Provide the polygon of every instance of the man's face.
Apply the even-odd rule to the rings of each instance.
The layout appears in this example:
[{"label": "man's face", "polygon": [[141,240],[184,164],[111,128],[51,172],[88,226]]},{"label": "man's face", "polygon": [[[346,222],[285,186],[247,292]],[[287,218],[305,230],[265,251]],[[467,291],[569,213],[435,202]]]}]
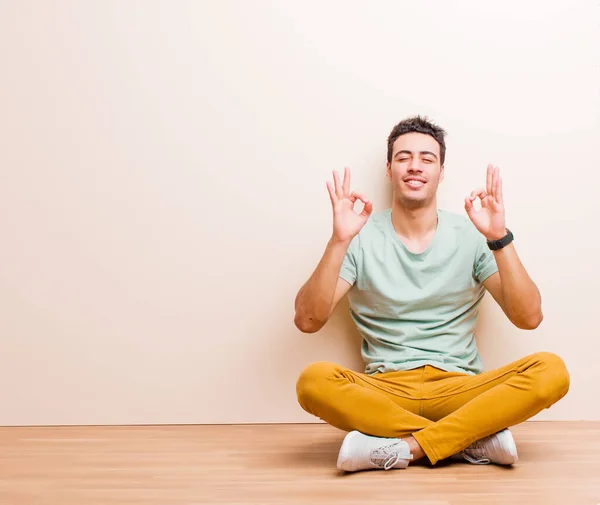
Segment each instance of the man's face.
[{"label": "man's face", "polygon": [[392,184],[394,199],[399,201],[404,206],[408,208],[417,208],[429,205],[435,198],[438,186],[443,179],[444,168],[440,161],[440,147],[437,141],[429,135],[418,133],[408,133],[398,137],[394,143],[391,162],[387,164],[387,174]]}]

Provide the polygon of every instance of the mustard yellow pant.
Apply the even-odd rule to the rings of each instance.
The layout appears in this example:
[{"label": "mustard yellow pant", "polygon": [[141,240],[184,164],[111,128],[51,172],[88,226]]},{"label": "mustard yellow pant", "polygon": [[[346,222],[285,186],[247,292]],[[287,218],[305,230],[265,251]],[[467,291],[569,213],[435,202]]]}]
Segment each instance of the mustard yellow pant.
[{"label": "mustard yellow pant", "polygon": [[462,373],[446,372],[429,365],[412,370],[371,375],[358,373],[330,362],[318,362],[307,367],[300,376],[297,383],[298,400],[303,409],[337,428],[346,431],[356,430],[372,436],[398,438],[413,435],[432,464],[458,453],[475,441],[526,420],[566,396],[570,382],[569,374],[561,358],[551,353],[537,353],[498,369],[485,372],[475,376]]}]

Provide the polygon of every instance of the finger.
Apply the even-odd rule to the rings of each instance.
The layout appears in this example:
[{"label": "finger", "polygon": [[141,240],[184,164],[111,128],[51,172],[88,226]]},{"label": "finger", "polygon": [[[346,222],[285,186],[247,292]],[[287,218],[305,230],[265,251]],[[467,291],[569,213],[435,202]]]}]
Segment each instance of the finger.
[{"label": "finger", "polygon": [[342,184],[340,180],[340,177],[337,171],[333,171],[334,185],[335,189],[335,193],[338,199],[340,199],[343,197],[343,193]]},{"label": "finger", "polygon": [[496,202],[500,204],[503,204],[502,182],[502,180],[499,174],[496,183]]},{"label": "finger", "polygon": [[343,191],[343,195],[349,195],[350,191],[350,186],[351,178],[350,169],[346,166],[344,170]]},{"label": "finger", "polygon": [[327,188],[330,198],[332,205],[335,205],[336,201],[337,203],[337,198],[334,189],[333,184],[329,181],[327,181],[326,184]]},{"label": "finger", "polygon": [[478,189],[472,191],[469,197],[472,203],[475,199],[479,197],[482,200],[487,197],[487,195],[486,191],[482,188],[478,188]]},{"label": "finger", "polygon": [[470,217],[476,212],[473,206],[472,200],[470,197],[466,197],[468,198],[465,198],[465,209],[467,213],[469,216]]},{"label": "finger", "polygon": [[354,191],[350,194],[349,198],[353,203],[357,201],[355,200],[360,200],[364,203],[366,203],[368,200],[363,193],[362,193]]},{"label": "finger", "polygon": [[491,193],[490,193],[493,199],[495,200],[496,196],[495,191],[496,193],[496,186],[498,175],[498,168],[494,166],[492,174],[492,186]]},{"label": "finger", "polygon": [[486,189],[488,194],[491,194],[492,190],[493,165],[492,164],[488,164],[487,168],[486,183]]},{"label": "finger", "polygon": [[363,209],[360,215],[364,217],[368,217],[372,212],[373,210],[373,206],[372,202],[368,201],[366,201]]}]

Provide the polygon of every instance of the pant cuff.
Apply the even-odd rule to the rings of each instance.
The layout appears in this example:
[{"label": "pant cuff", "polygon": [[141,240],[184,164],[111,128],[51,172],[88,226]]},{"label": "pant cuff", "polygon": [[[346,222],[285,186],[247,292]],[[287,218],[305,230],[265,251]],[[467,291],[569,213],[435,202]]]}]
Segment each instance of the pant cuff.
[{"label": "pant cuff", "polygon": [[433,466],[439,461],[439,459],[436,452],[434,448],[427,439],[426,435],[422,435],[422,431],[420,431],[412,434],[412,435],[423,450],[425,454]]}]

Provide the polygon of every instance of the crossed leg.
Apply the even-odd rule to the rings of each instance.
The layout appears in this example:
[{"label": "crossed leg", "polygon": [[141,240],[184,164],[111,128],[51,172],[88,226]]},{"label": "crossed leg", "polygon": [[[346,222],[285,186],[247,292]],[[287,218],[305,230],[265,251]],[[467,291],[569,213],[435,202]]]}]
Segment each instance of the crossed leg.
[{"label": "crossed leg", "polygon": [[372,376],[352,371],[333,363],[321,362],[310,365],[300,375],[297,385],[298,401],[305,410],[338,428],[347,431],[356,430],[368,435],[393,438],[413,437],[432,464],[459,452],[475,441],[526,420],[560,400],[569,390],[569,375],[563,362],[558,356],[550,353],[536,353],[505,366],[476,376],[445,372],[430,366],[413,370],[380,374]]}]

